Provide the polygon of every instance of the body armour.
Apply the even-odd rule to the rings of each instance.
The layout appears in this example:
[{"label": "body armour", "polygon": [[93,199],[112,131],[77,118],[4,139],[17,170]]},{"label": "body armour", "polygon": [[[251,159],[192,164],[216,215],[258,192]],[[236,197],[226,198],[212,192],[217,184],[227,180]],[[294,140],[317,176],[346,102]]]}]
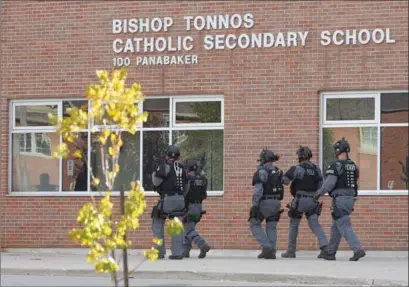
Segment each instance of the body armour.
[{"label": "body armour", "polygon": [[190,188],[186,196],[186,201],[189,202],[201,202],[205,199],[207,198],[207,181],[206,177],[202,175],[198,175],[192,176],[193,175],[188,175],[187,177],[190,184],[189,187]]},{"label": "body armour", "polygon": [[[333,162],[330,166],[326,173],[327,174],[332,174],[338,177],[338,179],[334,189],[355,189],[355,196],[357,196],[358,185],[358,181],[359,173],[356,164],[352,160],[348,159],[346,160],[338,160]],[[337,163],[341,164],[340,172],[338,172]],[[330,196],[331,194],[333,192],[330,192]]]},{"label": "body armour", "polygon": [[[281,171],[276,167],[269,168],[263,167],[256,171],[253,177],[253,185],[257,184],[258,183],[262,183],[263,185],[263,196],[274,195],[279,195],[281,199],[283,198],[284,188],[282,182],[282,171]],[[264,170],[267,174],[268,176],[266,181],[262,181],[260,178],[259,171]]]},{"label": "body armour", "polygon": [[160,189],[163,190],[164,194],[170,194],[183,193],[185,187],[186,177],[185,171],[183,167],[180,163],[176,162],[167,162],[164,164],[169,165],[169,172],[164,180],[160,186]]},{"label": "body armour", "polygon": [[299,190],[310,192],[315,192],[317,191],[319,187],[319,183],[321,179],[318,173],[315,165],[312,165],[307,163],[303,163],[298,165],[304,169],[304,174],[302,179],[295,178],[292,182],[292,188],[296,191],[301,191]]}]

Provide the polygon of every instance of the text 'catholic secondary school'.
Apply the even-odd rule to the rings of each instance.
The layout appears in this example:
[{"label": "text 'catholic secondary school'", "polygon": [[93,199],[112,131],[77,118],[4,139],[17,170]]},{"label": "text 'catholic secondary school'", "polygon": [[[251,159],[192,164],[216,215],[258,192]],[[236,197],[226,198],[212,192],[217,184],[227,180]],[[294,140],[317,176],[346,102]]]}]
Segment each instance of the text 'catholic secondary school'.
[{"label": "text 'catholic secondary school'", "polygon": [[[114,189],[135,179],[140,180],[145,191],[148,206],[141,220],[141,229],[129,235],[135,248],[149,248],[152,240],[150,212],[158,197],[153,188],[151,175],[169,144],[175,144],[180,148],[182,160],[207,154],[208,198],[204,203],[205,214],[197,228],[213,248],[258,249],[247,222],[251,205],[252,179],[261,149],[268,147],[281,157],[277,164],[284,171],[298,162],[295,153],[300,144],[312,148],[314,162],[325,168],[333,159],[332,144],[345,136],[351,146],[350,156],[360,167],[359,194],[351,220],[365,250],[408,250],[408,1],[50,1],[2,1],[0,6],[1,74],[1,247],[75,247],[67,234],[76,224],[77,213],[83,204],[89,202],[91,193],[98,196],[98,191],[90,184],[88,167],[97,174],[101,155],[97,147],[98,134],[93,123],[80,133],[81,145],[87,151],[88,164],[76,158],[58,159],[52,157],[52,151],[62,141],[48,121],[48,113],[63,116],[69,107],[79,107],[89,103],[85,100],[85,88],[97,81],[95,71],[125,67],[129,69],[128,83],[139,82],[146,97],[140,108],[149,112],[149,118],[134,135],[125,132],[119,163],[121,171]],[[303,218],[299,231],[298,249],[318,249],[318,242]],[[278,222],[278,249],[286,249],[289,220],[285,211]],[[328,236],[331,223],[330,198],[325,195],[320,223]],[[292,199],[287,187],[282,207]],[[115,195],[116,213],[119,214],[119,200]]]}]

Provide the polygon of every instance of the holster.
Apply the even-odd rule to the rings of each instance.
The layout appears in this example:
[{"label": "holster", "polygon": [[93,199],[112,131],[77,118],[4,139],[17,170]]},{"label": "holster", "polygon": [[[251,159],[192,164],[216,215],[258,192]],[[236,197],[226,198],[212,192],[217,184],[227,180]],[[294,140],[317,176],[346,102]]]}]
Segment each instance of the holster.
[{"label": "holster", "polygon": [[[288,203],[285,207],[289,209],[288,213],[288,217],[291,218],[302,218],[302,213],[300,216],[299,212],[297,212],[298,205],[298,201],[297,201],[295,210],[292,206],[292,204]],[[296,200],[298,199],[293,199]]]},{"label": "holster", "polygon": [[333,206],[331,215],[334,220],[338,220],[339,218],[343,217],[343,213],[341,212],[337,206]]},{"label": "holster", "polygon": [[322,212],[323,206],[323,202],[320,202],[317,207],[317,215],[320,216]]},{"label": "holster", "polygon": [[188,221],[195,222],[195,223],[199,223],[204,213],[205,215],[206,213],[206,211],[202,211],[200,214],[200,215],[191,214],[187,214],[183,217],[182,222],[185,223]]},{"label": "holster", "polygon": [[153,207],[151,214],[151,219],[166,219],[166,215],[159,209],[157,205]]},{"label": "holster", "polygon": [[256,219],[260,218],[260,213],[258,208],[253,206],[254,207],[251,207],[249,214],[248,222],[250,222],[251,218],[256,218]]}]

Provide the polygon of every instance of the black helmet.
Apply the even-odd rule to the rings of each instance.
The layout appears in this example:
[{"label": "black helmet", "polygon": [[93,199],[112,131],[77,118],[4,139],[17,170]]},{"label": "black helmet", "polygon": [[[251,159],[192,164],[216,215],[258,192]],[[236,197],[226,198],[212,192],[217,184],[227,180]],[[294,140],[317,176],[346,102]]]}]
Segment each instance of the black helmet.
[{"label": "black helmet", "polygon": [[265,149],[260,153],[260,157],[258,161],[260,161],[262,165],[263,164],[267,162],[274,162],[278,160],[279,158],[279,156],[274,154],[273,151],[266,149]]},{"label": "black helmet", "polygon": [[312,152],[310,148],[306,146],[299,146],[299,148],[296,152],[296,154],[300,160],[308,160],[312,158]]},{"label": "black helmet", "polygon": [[198,162],[197,160],[191,159],[187,159],[185,162],[185,167],[188,172],[193,171],[197,171],[198,167],[199,167]]},{"label": "black helmet", "polygon": [[349,153],[350,151],[350,146],[348,142],[346,141],[344,137],[342,139],[337,142],[333,145],[334,153],[337,156],[342,153]]},{"label": "black helmet", "polygon": [[180,156],[180,152],[178,147],[173,145],[170,145],[168,148],[167,152],[167,156],[171,158],[178,158]]}]

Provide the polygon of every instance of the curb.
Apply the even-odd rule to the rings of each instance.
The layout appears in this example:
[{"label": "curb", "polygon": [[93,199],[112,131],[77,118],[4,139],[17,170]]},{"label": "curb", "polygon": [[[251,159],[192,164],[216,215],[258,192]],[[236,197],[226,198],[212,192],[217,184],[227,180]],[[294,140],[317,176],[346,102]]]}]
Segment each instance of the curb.
[{"label": "curb", "polygon": [[[317,284],[321,285],[356,286],[408,286],[408,282],[377,279],[347,278],[337,278],[321,276],[289,275],[256,274],[252,273],[226,273],[208,272],[174,271],[135,271],[129,278],[146,279],[150,279],[189,280],[229,281],[234,282],[265,283],[271,283],[311,285]],[[32,275],[55,276],[78,276],[109,277],[109,274],[97,274],[92,270],[61,270],[27,269],[1,268],[1,275]]]}]

